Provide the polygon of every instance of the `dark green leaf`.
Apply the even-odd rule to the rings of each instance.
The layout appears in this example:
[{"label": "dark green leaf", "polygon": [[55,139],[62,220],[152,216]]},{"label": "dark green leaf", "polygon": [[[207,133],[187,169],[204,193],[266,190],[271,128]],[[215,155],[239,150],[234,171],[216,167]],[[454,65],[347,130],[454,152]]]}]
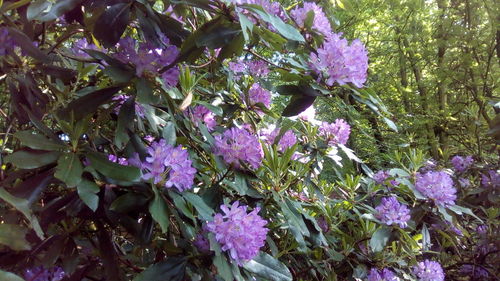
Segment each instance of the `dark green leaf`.
[{"label": "dark green leaf", "polygon": [[135,73],[133,69],[127,66],[117,65],[109,65],[104,68],[103,72],[114,81],[117,83],[125,83],[131,80],[135,75]]},{"label": "dark green leaf", "polygon": [[20,31],[14,28],[8,28],[9,34],[16,42],[18,46],[20,46],[25,53],[34,58],[42,62],[46,63],[50,61],[50,58],[36,47],[35,46],[30,38]]},{"label": "dark green leaf", "polygon": [[135,107],[135,101],[134,97],[131,97],[123,103],[120,108],[116,130],[115,135],[115,143],[117,147],[122,148],[125,143],[129,140],[129,136],[128,131],[134,131]]},{"label": "dark green leaf", "polygon": [[153,89],[150,83],[144,78],[139,78],[136,83],[137,99],[138,103],[151,104],[155,104],[159,101],[158,97],[153,94]]},{"label": "dark green leaf", "polygon": [[244,264],[243,268],[261,277],[269,280],[278,281],[289,281],[293,280],[291,273],[287,267],[282,263],[273,257],[266,253],[260,252],[258,256]]},{"label": "dark green leaf", "polygon": [[15,137],[20,140],[22,144],[26,146],[34,149],[49,150],[60,150],[64,148],[65,146],[57,143],[49,139],[42,135],[30,132],[31,131],[19,131],[14,134],[14,138]]},{"label": "dark green leaf", "polygon": [[217,267],[217,271],[218,275],[224,279],[226,281],[233,281],[234,279],[233,274],[232,274],[230,265],[224,256],[225,255],[216,255],[213,260],[214,265]]},{"label": "dark green leaf", "polygon": [[97,210],[99,201],[99,197],[96,194],[100,191],[99,186],[97,186],[94,182],[87,180],[83,179],[77,186],[77,188],[78,194],[80,198],[91,210],[95,212]]},{"label": "dark green leaf", "polygon": [[156,187],[153,186],[154,196],[153,200],[150,203],[149,207],[149,211],[156,222],[159,223],[163,233],[167,233],[170,222],[169,221],[169,217],[168,208],[164,200],[156,188]]},{"label": "dark green leaf", "polygon": [[185,273],[186,261],[187,261],[185,257],[169,257],[168,259],[162,262],[154,264],[149,267],[134,278],[133,281],[179,281],[183,280]]},{"label": "dark green leaf", "polygon": [[259,15],[261,19],[273,25],[280,34],[287,39],[301,42],[305,42],[305,40],[301,33],[297,29],[290,25],[285,23],[279,17],[270,14],[266,12],[260,7],[256,5],[245,5],[244,7],[249,10]]},{"label": "dark green leaf", "polygon": [[374,232],[371,238],[369,243],[371,248],[374,252],[378,252],[382,251],[389,240],[392,232],[391,228],[387,227],[381,227],[376,231]]},{"label": "dark green leaf", "polygon": [[244,42],[243,34],[238,34],[231,42],[223,47],[222,48],[217,59],[218,62],[221,63],[227,58],[230,58],[234,56],[238,56],[242,53],[244,45],[245,40]]},{"label": "dark green leaf", "polygon": [[145,195],[138,193],[132,192],[128,192],[114,200],[109,209],[116,212],[122,213],[126,213],[140,209],[148,203],[148,199]]},{"label": "dark green leaf", "polygon": [[282,115],[286,117],[295,116],[299,114],[305,110],[313,104],[316,98],[317,97],[305,96],[300,96],[294,95],[284,110],[283,109]]},{"label": "dark green leaf", "polygon": [[393,131],[398,132],[398,129],[396,125],[393,121],[386,117],[383,117],[383,118],[385,122]]},{"label": "dark green leaf", "polygon": [[132,2],[128,3],[119,3],[111,6],[103,13],[99,17],[95,23],[93,33],[98,40],[102,42],[104,47],[109,48],[114,46],[119,40],[129,23],[129,19],[130,9]]},{"label": "dark green leaf", "polygon": [[205,46],[211,49],[215,49],[218,48],[223,47],[231,42],[237,35],[241,33],[241,31],[235,25],[231,25],[225,22],[221,21],[209,29],[205,32],[201,34],[197,37],[195,41],[197,47],[201,47]]},{"label": "dark green leaf", "polygon": [[40,239],[44,239],[44,235],[37,218],[31,211],[30,204],[27,200],[19,198],[13,196],[3,188],[0,186],[0,198],[11,205],[19,211],[29,220],[32,227],[35,231]]},{"label": "dark green leaf", "polygon": [[0,270],[0,280],[5,281],[24,281],[26,280],[13,273],[8,272]]},{"label": "dark green leaf", "polygon": [[[99,106],[109,101],[113,96],[115,94],[121,90],[124,86],[116,86],[112,87],[101,89],[94,91],[69,103],[66,107],[60,110],[57,114],[59,117],[65,120],[70,120],[71,116],[74,116],[75,120],[80,120],[86,116],[96,111]],[[70,113],[73,112],[73,115]]]},{"label": "dark green leaf", "polygon": [[77,185],[82,179],[83,168],[78,155],[75,153],[65,153],[60,156],[56,170],[54,176],[64,182],[69,187],[73,187]]},{"label": "dark green leaf", "polygon": [[162,138],[166,140],[167,144],[174,146],[176,143],[176,131],[174,123],[170,122],[167,122],[162,132]]},{"label": "dark green leaf", "polygon": [[86,154],[86,155],[90,161],[92,167],[93,167],[105,176],[116,180],[127,181],[135,181],[139,180],[141,176],[141,172],[138,168],[130,166],[125,166],[109,161],[108,158],[101,154],[94,152],[90,152]]},{"label": "dark green leaf", "polygon": [[5,157],[6,162],[10,162],[11,163],[19,168],[26,169],[32,169],[42,167],[49,164],[56,162],[60,156],[60,152],[51,151],[51,152],[29,150],[19,150]]},{"label": "dark green leaf", "polygon": [[52,3],[46,0],[38,0],[33,2],[28,6],[28,8],[26,14],[27,19],[31,21],[35,19],[41,15],[51,4]]},{"label": "dark green leaf", "polygon": [[7,224],[2,223],[0,226],[0,244],[6,245],[13,250],[16,251],[30,250],[31,246],[25,238],[26,234],[28,230],[23,227],[19,225]]},{"label": "dark green leaf", "polygon": [[284,95],[298,95],[314,97],[321,96],[321,93],[309,86],[303,85],[298,85],[300,86],[294,85],[284,85],[276,87],[276,90],[279,94]]},{"label": "dark green leaf", "polygon": [[202,198],[196,194],[189,192],[185,192],[181,194],[185,199],[193,205],[197,211],[200,217],[205,220],[211,220],[214,212],[214,210],[208,206]]},{"label": "dark green leaf", "polygon": [[82,0],[59,0],[53,5],[52,6],[48,12],[45,12],[40,14],[33,19],[35,19],[43,21],[50,21],[55,20],[66,13],[72,10],[78,6],[84,1]]}]

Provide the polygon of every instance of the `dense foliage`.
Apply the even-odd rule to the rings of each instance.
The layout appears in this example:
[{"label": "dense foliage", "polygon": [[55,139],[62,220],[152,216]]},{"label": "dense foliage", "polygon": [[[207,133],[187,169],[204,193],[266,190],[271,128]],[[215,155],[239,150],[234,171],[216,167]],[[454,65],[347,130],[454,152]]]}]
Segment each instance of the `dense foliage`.
[{"label": "dense foliage", "polygon": [[0,280],[225,280],[412,280],[431,281],[454,280],[498,280],[500,257],[499,221],[500,211],[500,174],[498,164],[500,133],[498,89],[500,53],[497,6],[487,1],[368,1],[274,2],[267,0],[0,0],[0,110],[1,118],[0,191]]}]

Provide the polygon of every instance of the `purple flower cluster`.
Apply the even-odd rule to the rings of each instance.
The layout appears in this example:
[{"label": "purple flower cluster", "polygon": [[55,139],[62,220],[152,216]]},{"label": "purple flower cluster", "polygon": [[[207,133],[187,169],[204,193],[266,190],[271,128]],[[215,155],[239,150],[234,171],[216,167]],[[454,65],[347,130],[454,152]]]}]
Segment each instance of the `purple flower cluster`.
[{"label": "purple flower cluster", "polygon": [[[129,37],[120,39],[117,49],[118,53],[114,57],[124,62],[133,64],[136,69],[136,75],[140,77],[146,75],[156,76],[161,68],[174,62],[179,54],[179,50],[176,46],[170,45],[169,39],[164,36],[162,38],[164,48],[158,48],[149,43],[139,43],[136,49],[137,42],[133,39]],[[172,67],[161,75],[165,85],[172,87],[176,85],[178,81],[179,71],[177,67]]]},{"label": "purple flower cluster", "polygon": [[356,39],[349,45],[346,39],[341,38],[342,34],[330,33],[321,47],[317,49],[317,53],[310,53],[311,68],[325,79],[328,86],[332,86],[336,81],[340,86],[350,82],[359,88],[363,87],[367,77],[368,61],[367,51],[361,41]]},{"label": "purple flower cluster", "polygon": [[446,173],[442,171],[430,171],[425,173],[417,173],[416,178],[415,188],[425,196],[434,201],[438,205],[446,206],[447,205],[455,205],[456,196],[456,190],[453,185],[453,182],[450,176]]},{"label": "purple flower cluster", "polygon": [[441,266],[438,262],[433,261],[429,260],[424,260],[423,262],[419,262],[413,269],[413,273],[417,276],[418,280],[419,281],[444,281],[445,275]]},{"label": "purple flower cluster", "polygon": [[243,61],[231,62],[229,64],[229,68],[235,75],[235,79],[238,81],[241,75],[247,73],[255,77],[266,77],[270,71],[268,67],[267,63],[261,60],[253,60],[245,62]]},{"label": "purple flower cluster", "polygon": [[319,128],[319,135],[325,137],[331,147],[339,144],[345,145],[349,139],[350,131],[350,126],[345,120],[341,119],[337,119],[332,123],[323,122]]},{"label": "purple flower cluster", "polygon": [[[116,114],[119,114],[121,107],[130,97],[122,94],[123,95],[118,95],[113,97],[112,100],[117,102],[117,105],[114,110]],[[135,112],[139,117],[144,118],[145,112],[145,111],[144,107],[140,104],[136,102],[135,102],[134,106],[135,108]]]},{"label": "purple flower cluster", "polygon": [[240,168],[240,161],[251,166],[251,168],[255,169],[259,168],[262,162],[263,154],[262,147],[257,136],[250,133],[247,130],[234,127],[227,130],[221,135],[215,136],[215,144],[214,153],[223,157],[224,161],[228,164],[236,168]]},{"label": "purple flower cluster", "polygon": [[88,55],[85,51],[82,50],[88,49],[95,50],[99,50],[99,48],[94,44],[89,44],[86,38],[81,38],[79,39],[73,43],[73,48],[72,46],[71,50],[76,56],[85,58],[89,58],[92,56]]},{"label": "purple flower cluster", "polygon": [[[232,0],[233,3],[240,5],[248,4],[253,5],[258,5],[262,7],[266,12],[272,15],[274,15],[282,19],[282,20],[286,20],[286,15],[283,8],[281,6],[279,2],[271,2],[268,0]],[[249,20],[253,22],[254,24],[257,22],[257,18],[256,18],[251,14],[247,11],[242,11],[245,15],[249,16]]]},{"label": "purple flower cluster", "polygon": [[0,28],[0,56],[5,56],[8,52],[14,48],[16,44],[15,42],[9,34],[8,29],[6,28]]},{"label": "purple flower cluster", "polygon": [[[391,177],[388,170],[381,170],[376,173],[372,177],[375,182],[380,185],[386,185],[386,181]],[[392,180],[388,183],[392,186],[396,186],[399,185],[399,182],[395,180]]]},{"label": "purple flower cluster", "polygon": [[458,181],[459,185],[463,188],[466,188],[470,186],[471,184],[469,180],[470,179],[464,178],[459,178]]},{"label": "purple flower cluster", "polygon": [[300,28],[305,28],[305,21],[309,12],[312,11],[314,15],[312,26],[312,29],[320,33],[325,36],[326,36],[332,32],[330,23],[328,19],[320,6],[313,2],[305,2],[301,8],[297,7],[290,12],[291,17]]},{"label": "purple flower cluster", "polygon": [[382,198],[381,204],[374,209],[378,212],[375,215],[375,217],[387,225],[398,224],[401,228],[405,228],[410,217],[410,211],[406,204],[402,204],[394,197],[388,197],[386,198]]},{"label": "purple flower cluster", "polygon": [[466,171],[474,162],[474,160],[472,156],[463,157],[456,155],[458,156],[454,156],[451,160],[452,165],[453,165],[456,172],[461,173]]},{"label": "purple flower cluster", "polygon": [[473,276],[472,280],[488,280],[489,274],[489,272],[481,266],[479,265],[465,264],[460,267],[459,273],[466,276]]},{"label": "purple flower cluster", "polygon": [[264,246],[268,229],[264,226],[268,223],[258,215],[260,208],[256,208],[251,212],[247,214],[247,206],[239,206],[239,202],[235,201],[229,208],[225,205],[219,206],[224,213],[217,213],[214,217],[213,221],[207,223],[207,229],[214,234],[217,241],[222,247],[222,251],[228,251],[230,256],[240,265],[244,261],[252,259],[257,255],[260,248]]},{"label": "purple flower cluster", "polygon": [[397,281],[399,280],[396,276],[390,269],[384,268],[383,270],[379,270],[375,268],[372,268],[369,273],[367,277],[367,281]]},{"label": "purple flower cluster", "polygon": [[59,281],[66,277],[65,273],[61,267],[54,267],[50,269],[47,269],[42,266],[38,266],[40,267],[37,267],[25,270],[24,275],[24,279],[27,281]]},{"label": "purple flower cluster", "polygon": [[108,155],[108,160],[112,162],[117,163],[121,165],[127,166],[129,164],[127,159],[122,157],[119,157],[115,155],[111,154]]},{"label": "purple flower cluster", "polygon": [[181,192],[192,187],[194,182],[194,177],[196,173],[196,169],[192,167],[192,162],[189,158],[188,152],[180,146],[176,147],[167,144],[165,140],[162,139],[158,142],[154,142],[146,149],[149,155],[141,165],[141,168],[148,172],[143,175],[143,179],[147,180],[152,179],[155,184],[157,184],[164,180],[165,175],[168,171],[168,178],[164,184],[168,188],[174,186]]},{"label": "purple flower cluster", "polygon": [[[287,130],[282,136],[277,144],[278,146],[278,150],[283,153],[284,152],[289,148],[296,144],[297,140],[297,138],[295,134],[292,130]],[[260,133],[264,138],[264,139],[269,145],[273,144],[280,131],[279,127],[274,129],[275,130],[264,130]]]},{"label": "purple flower cluster", "polygon": [[481,235],[483,235],[487,234],[488,228],[488,226],[483,224],[484,225],[478,225],[476,229],[476,232]]},{"label": "purple flower cluster", "polygon": [[481,183],[483,187],[490,188],[499,188],[500,186],[500,173],[497,171],[493,170],[489,170],[486,174],[481,174]]},{"label": "purple flower cluster", "polygon": [[198,249],[199,252],[206,253],[210,252],[210,246],[209,241],[204,234],[200,233],[199,232],[193,242],[194,246]]},{"label": "purple flower cluster", "polygon": [[200,122],[202,123],[207,127],[208,131],[213,131],[213,130],[217,124],[214,113],[204,106],[202,105],[196,105],[192,110],[192,121],[197,127]]},{"label": "purple flower cluster", "polygon": [[271,104],[271,93],[267,90],[261,87],[259,83],[254,83],[250,88],[248,91],[248,97],[249,107],[252,107],[259,103],[264,105],[267,108],[269,108]]}]

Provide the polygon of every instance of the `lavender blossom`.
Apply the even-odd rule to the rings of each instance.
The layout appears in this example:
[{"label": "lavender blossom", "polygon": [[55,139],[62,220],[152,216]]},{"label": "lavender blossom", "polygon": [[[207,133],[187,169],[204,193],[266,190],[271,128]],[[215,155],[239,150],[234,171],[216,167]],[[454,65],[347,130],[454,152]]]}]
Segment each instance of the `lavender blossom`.
[{"label": "lavender blossom", "polygon": [[112,162],[117,163],[121,165],[127,166],[128,164],[128,160],[126,158],[115,156],[117,155],[109,154],[108,156],[108,160]]},{"label": "lavender blossom", "polygon": [[[276,2],[271,2],[268,0],[232,0],[233,3],[240,5],[248,4],[261,6],[266,12],[272,15],[274,15],[280,18],[285,21],[286,19],[286,15],[283,8],[281,7],[280,3]],[[244,13],[247,17],[248,15],[249,20],[256,24],[257,20],[257,19],[253,14],[248,12],[247,10],[243,10],[243,15]]]},{"label": "lavender blossom", "polygon": [[207,223],[207,229],[211,232],[215,234],[215,238],[220,245],[223,251],[227,251],[231,257],[240,265],[245,261],[252,259],[257,255],[260,248],[264,246],[268,229],[264,226],[268,223],[258,215],[260,208],[256,208],[251,212],[247,214],[247,206],[239,206],[239,202],[235,201],[231,206],[221,205],[220,207],[223,213],[217,213],[214,217],[213,221]]},{"label": "lavender blossom", "polygon": [[395,275],[390,269],[384,268],[383,270],[379,270],[375,268],[372,268],[369,273],[367,277],[367,281],[396,281],[400,280]]},{"label": "lavender blossom", "polygon": [[91,43],[89,44],[86,38],[80,38],[73,43],[73,47],[71,49],[74,55],[84,58],[91,58],[91,56],[84,51],[85,49],[98,50],[100,50],[99,49],[96,45]]},{"label": "lavender blossom", "polygon": [[382,203],[375,208],[377,212],[375,217],[387,225],[398,224],[401,228],[405,228],[410,217],[410,211],[407,205],[399,203],[399,201],[394,197],[390,197],[386,198],[382,198]]},{"label": "lavender blossom", "polygon": [[195,125],[197,127],[200,121],[202,123],[207,127],[208,131],[213,131],[215,127],[217,124],[214,113],[204,106],[202,105],[196,105],[192,110],[192,121]]},{"label": "lavender blossom", "polygon": [[204,253],[209,253],[210,251],[210,246],[209,241],[204,234],[200,233],[199,232],[193,242],[194,246],[198,249],[199,252]]},{"label": "lavender blossom", "polygon": [[478,225],[476,229],[476,232],[481,235],[486,235],[488,230],[488,226],[486,225]]},{"label": "lavender blossom", "polygon": [[248,62],[247,65],[248,70],[251,75],[257,77],[266,77],[270,71],[267,63],[261,60],[254,60]]},{"label": "lavender blossom", "polygon": [[[297,138],[295,134],[292,130],[288,130],[283,134],[278,143],[278,150],[283,153],[284,152],[289,148],[296,144],[297,140]],[[265,141],[270,145],[274,144],[275,140],[278,135],[280,131],[279,127],[274,129],[274,130],[269,129],[267,130],[262,130],[261,134],[264,138]]]},{"label": "lavender blossom", "polygon": [[251,166],[251,168],[255,169],[259,168],[262,162],[263,154],[262,148],[257,136],[251,134],[246,130],[233,127],[233,128],[227,130],[221,135],[215,136],[215,144],[214,153],[223,157],[224,161],[228,164],[236,168],[240,168],[240,161]]},{"label": "lavender blossom", "polygon": [[[113,101],[117,101],[117,104],[114,110],[115,113],[118,114],[122,106],[130,97],[122,94],[123,95],[118,95],[113,97],[112,99]],[[134,102],[135,113],[139,116],[139,117],[144,118],[145,114],[145,110],[143,106],[140,104],[136,102]]]},{"label": "lavender blossom", "polygon": [[471,184],[469,180],[470,179],[464,178],[459,178],[458,181],[459,185],[463,188],[466,188],[470,186]]},{"label": "lavender blossom", "polygon": [[451,160],[451,162],[454,167],[454,168],[458,173],[462,173],[468,170],[470,166],[474,163],[474,159],[470,156],[464,157],[466,158],[456,155],[458,156],[454,156]]},{"label": "lavender blossom", "polygon": [[66,277],[65,273],[61,267],[54,267],[50,269],[46,269],[45,267],[41,266],[37,267],[25,270],[24,275],[24,279],[27,281],[59,281]]},{"label": "lavender blossom", "polygon": [[[187,151],[180,146],[176,147],[167,144],[165,140],[162,139],[158,142],[153,142],[147,149],[149,156],[141,164],[141,168],[148,172],[141,177],[146,180],[153,179],[153,183],[157,184],[165,180],[164,187],[169,188],[174,186],[181,192],[192,187],[196,170],[192,166],[192,162],[189,158]],[[169,174],[167,179],[164,178],[168,170]],[[132,163],[129,158],[129,162]]]},{"label": "lavender blossom", "polygon": [[334,123],[330,123],[324,122],[321,125],[319,129],[319,135],[325,137],[331,147],[339,144],[344,145],[347,143],[350,133],[350,128],[349,124],[342,119],[336,119]]},{"label": "lavender blossom", "polygon": [[313,2],[304,2],[303,7],[300,8],[298,7],[294,9],[290,12],[291,17],[300,28],[304,28],[308,13],[312,11],[314,15],[312,26],[312,29],[320,33],[325,36],[326,36],[332,32],[330,23],[328,19],[320,6]]},{"label": "lavender blossom", "polygon": [[490,170],[485,174],[481,174],[481,183],[483,187],[488,188],[499,188],[500,186],[500,173],[499,175],[498,171],[493,170]]},{"label": "lavender blossom", "polygon": [[367,51],[361,41],[356,39],[349,46],[346,39],[341,38],[341,34],[331,33],[326,39],[322,46],[314,53],[310,53],[311,68],[319,75],[326,79],[325,83],[331,87],[335,82],[342,85],[350,82],[359,88],[363,87],[367,77],[368,61]]},{"label": "lavender blossom", "polygon": [[453,185],[453,182],[451,178],[447,173],[440,171],[430,171],[425,173],[417,173],[416,179],[415,188],[425,196],[435,202],[435,204],[443,206],[451,205],[455,205],[456,195],[456,190]]},{"label": "lavender blossom", "polygon": [[258,104],[262,104],[267,108],[269,108],[271,104],[271,93],[267,90],[261,87],[259,83],[254,83],[250,88],[248,91],[248,97],[249,107],[253,107]]},{"label": "lavender blossom", "polygon": [[16,46],[16,43],[15,42],[9,34],[9,32],[7,28],[0,28],[0,56],[4,56],[11,50]]},{"label": "lavender blossom", "polygon": [[438,262],[433,261],[429,260],[424,260],[423,262],[419,262],[413,269],[413,273],[417,276],[418,280],[419,281],[444,281],[445,275],[441,266]]}]

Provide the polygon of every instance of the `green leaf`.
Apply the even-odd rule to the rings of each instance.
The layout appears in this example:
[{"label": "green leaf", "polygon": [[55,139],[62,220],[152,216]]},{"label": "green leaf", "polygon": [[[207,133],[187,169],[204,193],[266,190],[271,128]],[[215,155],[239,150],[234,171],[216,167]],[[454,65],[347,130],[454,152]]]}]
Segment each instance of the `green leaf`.
[{"label": "green leaf", "polygon": [[81,120],[86,116],[96,111],[99,106],[109,101],[113,96],[115,94],[121,90],[125,86],[114,86],[111,87],[100,89],[92,92],[71,102],[64,108],[59,110],[57,114],[61,119],[65,120],[69,120],[73,116],[77,120]]},{"label": "green leaf", "polygon": [[83,168],[79,159],[79,156],[75,153],[65,153],[60,156],[56,170],[54,176],[62,181],[67,184],[68,187],[73,187],[80,183],[82,179]]},{"label": "green leaf", "polygon": [[382,251],[389,240],[392,232],[392,228],[384,227],[384,226],[376,230],[373,234],[371,238],[369,243],[371,248],[374,252],[378,252]]},{"label": "green leaf", "polygon": [[33,20],[42,15],[45,10],[51,5],[51,2],[44,0],[38,0],[33,2],[29,5],[27,9],[26,16],[29,21]]},{"label": "green leaf", "polygon": [[305,110],[313,104],[316,98],[317,97],[306,96],[302,96],[294,95],[287,106],[285,108],[282,113],[282,116],[288,117],[293,116],[295,116],[299,114]]},{"label": "green leaf", "polygon": [[15,274],[8,272],[0,270],[0,280],[5,281],[24,281],[26,280],[22,278]]},{"label": "green leaf", "polygon": [[205,46],[211,49],[221,48],[230,43],[237,35],[241,33],[241,30],[237,28],[237,25],[224,21],[220,21],[203,33],[199,34],[195,41],[197,47],[201,47]]},{"label": "green leaf", "polygon": [[253,31],[253,27],[254,27],[253,23],[244,15],[242,13],[238,12],[239,21],[241,26],[241,28],[245,42],[247,42],[250,40],[250,36]]},{"label": "green leaf", "polygon": [[293,280],[291,273],[287,267],[282,263],[278,260],[266,253],[260,252],[258,256],[244,264],[242,267],[260,277],[264,278],[268,280],[279,281],[289,281]]},{"label": "green leaf", "polygon": [[162,138],[166,140],[167,144],[174,146],[176,143],[176,129],[174,123],[170,122],[167,122],[162,132]]},{"label": "green leaf", "polygon": [[98,208],[99,198],[96,194],[99,192],[100,188],[94,182],[87,180],[83,179],[77,186],[77,191],[80,198],[91,210],[95,212]]},{"label": "green leaf", "polygon": [[427,251],[430,249],[432,245],[431,240],[430,233],[425,223],[424,224],[421,231],[422,235],[422,243],[423,251]]},{"label": "green leaf", "polygon": [[197,211],[200,217],[204,219],[205,220],[212,220],[213,214],[214,214],[214,210],[205,203],[201,197],[196,194],[189,192],[185,192],[181,194],[188,202],[192,204]]},{"label": "green leaf", "polygon": [[93,152],[88,152],[86,155],[90,161],[92,167],[93,167],[105,176],[116,180],[133,182],[139,180],[141,176],[141,172],[138,168],[130,166],[124,166],[110,161],[103,155],[99,153]]},{"label": "green leaf", "polygon": [[19,211],[29,220],[32,227],[35,231],[40,239],[44,240],[44,235],[37,218],[31,211],[30,204],[27,200],[19,198],[13,196],[3,188],[0,187],[0,199],[4,200],[15,208]]},{"label": "green leaf", "polygon": [[314,97],[321,96],[320,92],[307,85],[282,85],[276,87],[276,91],[280,94],[283,95],[297,95]]},{"label": "green leaf", "polygon": [[398,129],[396,125],[393,121],[386,117],[383,117],[383,118],[385,122],[393,131],[398,132]]},{"label": "green leaf", "polygon": [[26,146],[34,149],[49,150],[49,151],[54,150],[60,150],[66,147],[51,140],[40,134],[33,133],[30,131],[19,131],[14,134],[14,138],[15,137],[20,140],[22,144]]},{"label": "green leaf", "polygon": [[2,223],[0,226],[0,244],[6,245],[13,250],[16,251],[30,250],[31,246],[25,238],[27,231],[28,230],[19,225],[7,224]]},{"label": "green leaf", "polygon": [[135,109],[135,101],[134,97],[131,97],[124,102],[120,108],[115,135],[115,143],[117,147],[122,148],[125,143],[128,142],[129,138],[128,130],[133,131],[134,127]]},{"label": "green leaf", "polygon": [[128,192],[114,200],[112,204],[110,205],[109,209],[116,212],[123,213],[127,213],[138,209],[147,204],[149,200],[146,196],[140,193],[132,192]]},{"label": "green leaf", "polygon": [[33,19],[36,19],[42,21],[51,21],[55,20],[61,16],[77,7],[77,6],[83,2],[83,0],[60,0],[55,3],[52,6],[48,12],[42,13],[38,15],[38,16]]},{"label": "green leaf", "polygon": [[149,266],[149,267],[134,278],[133,281],[179,281],[183,280],[185,273],[186,263],[187,259],[184,257],[170,257],[166,260]]},{"label": "green leaf", "polygon": [[219,106],[215,106],[209,103],[202,101],[198,101],[200,100],[194,102],[194,103],[205,106],[207,108],[211,111],[216,115],[221,116],[223,116],[223,109]]},{"label": "green leaf", "polygon": [[217,267],[217,271],[218,275],[224,279],[226,281],[232,281],[234,280],[230,265],[224,256],[225,255],[216,255],[213,260],[214,265]]},{"label": "green leaf", "polygon": [[128,25],[129,21],[130,8],[133,2],[128,3],[120,3],[110,6],[106,11],[101,14],[95,23],[93,33],[98,40],[102,42],[105,48],[109,48],[114,47],[119,40]]},{"label": "green leaf", "polygon": [[9,33],[9,35],[24,52],[28,55],[34,58],[39,61],[47,63],[50,62],[50,58],[43,52],[38,49],[33,43],[33,40],[32,40],[26,35],[17,29],[13,28],[7,28]]},{"label": "green leaf", "polygon": [[158,97],[153,94],[153,89],[149,81],[144,78],[139,78],[136,83],[137,98],[137,102],[147,104],[155,104],[159,101]]},{"label": "green leaf", "polygon": [[243,5],[243,7],[259,15],[261,19],[269,23],[284,37],[288,39],[301,42],[305,42],[305,40],[301,33],[297,29],[290,25],[285,23],[278,17],[274,15],[269,14],[261,9],[263,8],[256,5]]},{"label": "green leaf", "polygon": [[9,162],[21,169],[32,169],[42,167],[49,164],[53,163],[57,161],[61,153],[53,151],[52,152],[36,151],[19,150],[5,157],[6,162]]},{"label": "green leaf", "polygon": [[481,222],[483,222],[480,218],[473,213],[471,209],[457,205],[450,205],[452,206],[448,206],[448,209],[454,212],[459,215],[461,215],[464,213],[472,216]]},{"label": "green leaf", "polygon": [[217,59],[218,63],[222,63],[226,58],[230,58],[234,56],[238,56],[242,53],[244,46],[245,41],[244,40],[243,34],[240,33],[228,44],[223,47],[222,48]]},{"label": "green leaf", "polygon": [[151,213],[152,217],[155,221],[159,223],[163,233],[167,233],[169,225],[170,224],[168,216],[169,216],[168,212],[168,208],[164,200],[160,194],[159,193],[156,187],[153,186],[154,197],[152,201],[150,202],[149,211]]}]

